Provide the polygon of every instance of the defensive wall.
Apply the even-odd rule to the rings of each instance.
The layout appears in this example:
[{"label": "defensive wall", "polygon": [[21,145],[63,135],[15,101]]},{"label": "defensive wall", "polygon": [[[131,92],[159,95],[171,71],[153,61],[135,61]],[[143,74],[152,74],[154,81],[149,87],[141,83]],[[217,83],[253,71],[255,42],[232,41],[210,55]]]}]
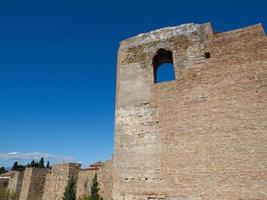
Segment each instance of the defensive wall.
[{"label": "defensive wall", "polygon": [[112,196],[112,161],[106,161],[102,166],[98,168],[82,169],[80,164],[76,163],[69,163],[53,165],[52,169],[40,168],[26,168],[24,172],[12,171],[11,175],[8,180],[8,184],[7,189],[8,189],[16,194],[15,200],[62,200],[69,178],[73,177],[76,183],[76,194],[77,198],[86,195],[90,194],[90,189],[93,177],[97,173],[98,177],[98,181],[100,188],[100,195],[106,200],[111,200]]},{"label": "defensive wall", "polygon": [[[267,164],[266,160],[267,144],[267,80],[267,38],[261,24],[222,33],[214,33],[210,23],[203,24],[185,24],[180,26],[164,28],[130,38],[121,42],[118,53],[116,103],[115,134],[115,146],[113,164],[113,200],[146,200],[150,199],[183,200],[239,199],[237,200],[267,199],[266,193],[267,183]],[[158,69],[165,63],[173,64],[175,80],[157,83]]]}]

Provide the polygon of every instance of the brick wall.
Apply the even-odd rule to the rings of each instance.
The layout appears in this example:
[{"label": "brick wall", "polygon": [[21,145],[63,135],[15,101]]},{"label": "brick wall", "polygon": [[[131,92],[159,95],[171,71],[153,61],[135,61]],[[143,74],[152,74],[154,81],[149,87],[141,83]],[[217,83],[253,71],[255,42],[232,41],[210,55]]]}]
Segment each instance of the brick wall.
[{"label": "brick wall", "polygon": [[[266,199],[266,187],[267,183],[266,166],[267,138],[266,131],[267,114],[266,110],[267,102],[266,78],[267,64],[267,39],[261,24],[237,30],[213,35],[211,25],[209,23],[201,25],[189,24],[173,28],[167,28],[140,35],[121,42],[118,58],[115,132],[115,150],[114,154],[113,195],[113,200],[154,199],[190,199],[194,200],[223,199]],[[160,48],[172,51],[176,81],[154,84],[153,58]],[[205,57],[206,52],[210,53],[210,58]]]}]

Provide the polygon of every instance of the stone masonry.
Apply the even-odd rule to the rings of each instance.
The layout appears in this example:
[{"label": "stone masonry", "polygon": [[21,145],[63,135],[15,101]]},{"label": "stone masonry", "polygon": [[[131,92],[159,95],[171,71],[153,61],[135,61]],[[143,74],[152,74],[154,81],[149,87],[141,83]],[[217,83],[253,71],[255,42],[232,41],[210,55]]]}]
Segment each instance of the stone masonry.
[{"label": "stone masonry", "polygon": [[62,164],[54,165],[47,176],[46,179],[45,187],[44,192],[42,199],[43,200],[62,200],[63,195],[69,179],[72,175],[76,181],[77,181],[80,168],[80,164],[74,163],[68,163],[66,164]]},{"label": "stone masonry", "polygon": [[105,200],[112,200],[112,186],[113,182],[112,167],[112,160],[107,160],[109,161],[106,161],[104,166],[100,168],[97,172],[98,176],[98,180],[100,188],[100,194],[103,198]]},{"label": "stone masonry", "polygon": [[76,194],[77,198],[90,193],[90,189],[93,178],[96,172],[98,175],[98,181],[100,188],[100,195],[106,200],[112,200],[112,161],[108,160],[99,168],[80,169],[81,165],[77,163],[70,163],[53,165],[52,169],[40,168],[26,168],[24,172],[12,171],[12,174],[8,181],[8,185],[7,189],[17,194],[15,200],[62,200],[63,195],[69,179],[72,175],[76,183]]},{"label": "stone masonry", "polygon": [[10,178],[9,180],[7,189],[12,192],[15,193],[15,200],[19,200],[20,195],[21,191],[22,185],[24,174],[24,172],[22,172],[14,171],[14,172]]},{"label": "stone masonry", "polygon": [[[189,24],[161,29],[133,37],[121,42],[118,54],[116,102],[115,135],[115,149],[113,163],[113,200],[119,200],[224,200],[262,200],[267,199],[267,68],[267,38],[261,24],[223,33],[214,33],[210,23],[203,24]],[[155,83],[158,68],[165,63],[172,63],[175,71],[175,80],[161,83]]]},{"label": "stone masonry", "polygon": [[99,192],[101,196],[102,196],[104,200],[111,200],[112,198],[112,161],[106,161],[104,166],[100,167],[97,171],[97,169],[84,169],[80,170],[79,175],[77,186],[77,191],[76,196],[79,197],[90,194],[90,189],[92,181],[94,177],[95,173],[97,173],[99,186],[100,186],[100,190]]},{"label": "stone masonry", "polygon": [[[10,176],[7,188],[16,193],[16,200],[62,200],[63,195],[69,178],[73,176],[77,184],[77,198],[89,193],[92,179],[97,172],[100,189],[100,194],[107,200],[263,200],[267,199],[267,64],[267,38],[261,24],[222,33],[214,33],[210,23],[203,24],[186,24],[174,27],[169,27],[146,33],[130,38],[121,42],[118,54],[116,99],[115,136],[114,154],[113,159],[98,167],[86,169],[81,169],[80,164],[70,163],[54,165],[51,170],[36,168],[28,168],[23,172],[15,172]],[[159,68],[166,63],[173,64],[175,80],[158,83],[157,78]]]},{"label": "stone masonry", "polygon": [[24,176],[19,200],[41,200],[43,195],[45,182],[47,173],[48,173],[49,169],[43,168],[26,168],[24,172]]},{"label": "stone masonry", "polygon": [[90,189],[92,180],[93,179],[95,174],[97,171],[98,170],[83,169],[79,171],[79,176],[77,184],[77,191],[76,196],[78,197],[82,197],[90,193]]}]

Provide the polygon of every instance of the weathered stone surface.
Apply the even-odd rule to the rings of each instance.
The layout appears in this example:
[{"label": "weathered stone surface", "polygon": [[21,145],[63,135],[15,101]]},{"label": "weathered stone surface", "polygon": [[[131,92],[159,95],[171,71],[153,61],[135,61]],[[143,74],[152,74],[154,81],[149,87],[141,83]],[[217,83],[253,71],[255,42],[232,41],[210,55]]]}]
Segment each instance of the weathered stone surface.
[{"label": "weathered stone surface", "polygon": [[[237,199],[242,200],[267,199],[267,129],[267,92],[266,88],[267,64],[267,38],[260,24],[224,33],[214,34],[209,23],[200,25],[192,24],[166,28],[139,35],[122,42],[118,53],[115,135],[115,148],[113,166],[113,200],[145,200],[149,199],[182,200]],[[154,83],[153,57],[160,48],[172,51],[176,81]],[[204,54],[209,53],[210,59]]]},{"label": "weathered stone surface", "polygon": [[77,185],[77,189],[76,196],[78,197],[82,197],[82,196],[90,194],[90,189],[92,181],[93,178],[96,172],[96,170],[93,170],[83,169],[79,171],[79,173]]},{"label": "weathered stone surface", "polygon": [[[224,33],[214,34],[210,23],[200,25],[196,24],[188,24],[175,27],[170,27],[142,34],[121,42],[118,57],[115,133],[115,148],[113,161],[108,161],[98,170],[81,170],[79,164],[72,163],[56,165],[51,170],[28,168],[23,173],[15,172],[9,180],[8,189],[16,193],[16,200],[61,200],[70,175],[77,181],[77,196],[90,193],[90,187],[93,176],[97,173],[100,186],[100,194],[107,200],[165,200],[257,200],[263,200],[267,199],[267,88],[267,38],[260,24]],[[159,49],[171,50],[176,80],[160,83],[155,83],[155,56]]]},{"label": "weathered stone surface", "polygon": [[62,200],[63,195],[69,179],[71,176],[77,181],[80,168],[80,164],[74,163],[68,163],[66,164],[62,164],[54,165],[48,174],[46,178],[44,193],[42,197],[42,200]]},{"label": "weathered stone surface", "polygon": [[14,193],[15,193],[15,200],[19,200],[20,195],[21,191],[22,185],[24,174],[24,172],[22,172],[14,171],[14,172],[10,178],[9,181],[8,186],[8,190]]},{"label": "weathered stone surface", "polygon": [[24,172],[24,176],[19,200],[41,200],[43,195],[46,177],[47,174],[49,170],[45,168],[26,168]]},{"label": "weathered stone surface", "polygon": [[80,170],[77,185],[77,197],[83,197],[81,196],[90,194],[90,189],[92,181],[94,177],[95,173],[97,173],[100,190],[99,192],[102,197],[106,200],[111,200],[112,198],[112,161],[106,161],[104,166],[97,170],[92,170],[88,169]]},{"label": "weathered stone surface", "polygon": [[110,161],[106,161],[104,166],[100,168],[97,172],[99,185],[100,187],[100,194],[103,198],[105,200],[112,200],[112,186],[113,182],[112,169],[112,160],[108,160]]}]

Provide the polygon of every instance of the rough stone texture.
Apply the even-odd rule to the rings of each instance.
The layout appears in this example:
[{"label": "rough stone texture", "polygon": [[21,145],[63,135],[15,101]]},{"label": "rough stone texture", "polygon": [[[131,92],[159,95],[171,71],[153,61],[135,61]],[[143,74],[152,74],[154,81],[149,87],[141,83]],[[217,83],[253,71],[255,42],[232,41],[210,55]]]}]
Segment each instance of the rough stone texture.
[{"label": "rough stone texture", "polygon": [[72,163],[68,163],[66,164],[62,164],[54,165],[48,174],[46,178],[45,188],[44,191],[43,195],[42,200],[62,200],[63,194],[64,194],[65,188],[67,185],[68,180],[72,175],[77,182],[77,180],[80,168],[80,164]]},{"label": "rough stone texture", "polygon": [[77,197],[81,197],[86,194],[89,194],[92,181],[92,180],[94,177],[95,173],[97,173],[98,177],[98,181],[100,188],[100,192],[99,190],[100,195],[105,199],[103,200],[111,200],[112,198],[112,161],[106,161],[104,166],[103,166],[98,170],[90,170],[86,169],[84,170],[80,170],[79,175],[77,186]]},{"label": "rough stone texture", "polygon": [[43,195],[46,176],[49,170],[45,168],[26,168],[24,172],[24,176],[19,200],[41,200]]},{"label": "rough stone texture", "polygon": [[21,191],[22,185],[24,174],[24,172],[21,172],[15,171],[11,176],[9,180],[8,187],[7,187],[9,191],[14,192],[15,194],[15,200],[19,200],[20,195]]},{"label": "rough stone texture", "polygon": [[[113,200],[145,200],[149,199],[182,200],[208,200],[212,199],[261,200],[267,199],[267,129],[267,38],[260,24],[224,33],[213,34],[210,23],[200,25],[192,24],[166,28],[139,35],[121,42],[118,54],[115,135],[115,148],[113,164]],[[153,58],[161,47],[172,52],[176,80],[162,83],[154,83]],[[204,58],[207,52],[211,54],[211,58]]]},{"label": "rough stone texture", "polygon": [[97,170],[93,170],[84,169],[80,170],[78,179],[77,186],[76,196],[78,197],[82,197],[84,195],[88,195],[90,192],[91,183],[94,176]]},{"label": "rough stone texture", "polygon": [[100,168],[97,172],[98,176],[98,180],[100,188],[100,194],[103,198],[105,200],[111,200],[112,198],[112,185],[113,181],[112,170],[112,160],[108,160],[110,161],[106,161],[104,166]]},{"label": "rough stone texture", "polygon": [[0,177],[0,189],[7,189],[8,185],[9,179],[1,179]]}]

